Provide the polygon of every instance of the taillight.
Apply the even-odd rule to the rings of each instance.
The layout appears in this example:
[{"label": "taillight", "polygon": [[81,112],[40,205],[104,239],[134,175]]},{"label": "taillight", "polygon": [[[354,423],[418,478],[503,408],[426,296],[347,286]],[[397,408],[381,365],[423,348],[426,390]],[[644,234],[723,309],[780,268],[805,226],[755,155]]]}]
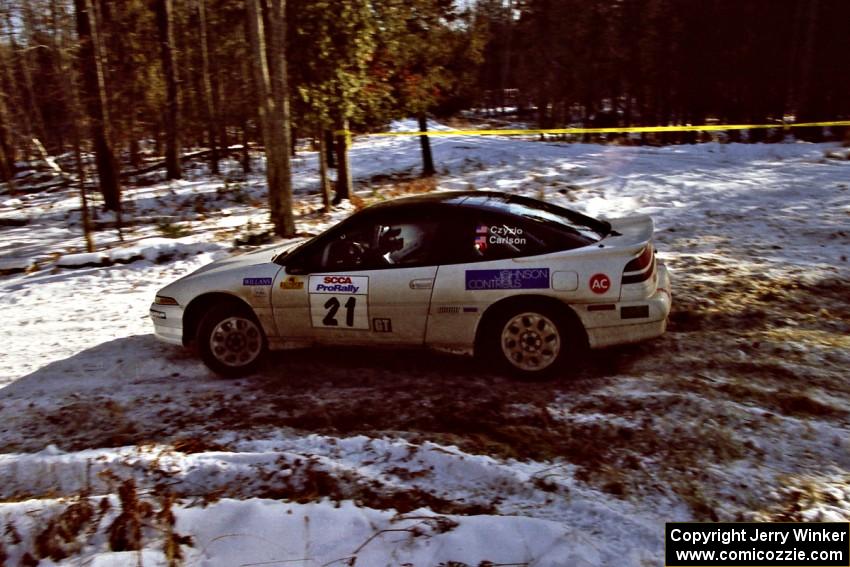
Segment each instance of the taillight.
[{"label": "taillight", "polygon": [[655,255],[652,245],[648,245],[638,256],[634,258],[625,266],[623,274],[622,283],[627,284],[639,283],[648,280],[654,275],[655,269]]}]

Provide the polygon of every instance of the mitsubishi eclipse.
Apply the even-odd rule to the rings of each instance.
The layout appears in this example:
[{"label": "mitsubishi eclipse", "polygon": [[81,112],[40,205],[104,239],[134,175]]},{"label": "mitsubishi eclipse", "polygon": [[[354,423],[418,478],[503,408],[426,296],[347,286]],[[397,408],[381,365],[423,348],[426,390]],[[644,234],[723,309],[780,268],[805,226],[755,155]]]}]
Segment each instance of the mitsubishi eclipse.
[{"label": "mitsubishi eclipse", "polygon": [[211,263],[159,290],[150,311],[157,337],[174,345],[196,345],[205,364],[219,375],[238,376],[255,370],[267,351],[321,345],[364,345],[421,346],[462,354],[477,354],[524,378],[547,377],[579,356],[583,350],[640,341],[663,334],[671,305],[670,279],[664,265],[657,261],[652,241],[654,224],[646,215],[601,221],[539,200],[497,192],[471,191],[434,193],[392,200],[365,208],[315,238],[273,250],[267,249]]}]

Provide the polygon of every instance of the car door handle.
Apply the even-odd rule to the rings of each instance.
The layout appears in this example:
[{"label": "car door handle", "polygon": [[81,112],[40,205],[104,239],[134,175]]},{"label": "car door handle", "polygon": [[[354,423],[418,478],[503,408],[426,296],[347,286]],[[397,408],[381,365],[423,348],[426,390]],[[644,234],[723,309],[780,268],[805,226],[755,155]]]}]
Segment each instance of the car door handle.
[{"label": "car door handle", "polygon": [[410,281],[409,286],[412,289],[431,289],[433,285],[433,279],[415,279]]}]

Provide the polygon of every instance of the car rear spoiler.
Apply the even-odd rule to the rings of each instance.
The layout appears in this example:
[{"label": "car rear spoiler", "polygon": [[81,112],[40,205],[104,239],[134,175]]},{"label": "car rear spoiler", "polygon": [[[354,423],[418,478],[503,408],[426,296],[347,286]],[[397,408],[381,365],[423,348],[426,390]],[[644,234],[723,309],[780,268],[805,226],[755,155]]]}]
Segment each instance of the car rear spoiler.
[{"label": "car rear spoiler", "polygon": [[601,241],[606,247],[623,248],[633,248],[635,252],[641,251],[652,239],[654,231],[654,222],[650,216],[646,215],[636,215],[627,217],[612,219],[606,219],[611,225],[612,232]]}]

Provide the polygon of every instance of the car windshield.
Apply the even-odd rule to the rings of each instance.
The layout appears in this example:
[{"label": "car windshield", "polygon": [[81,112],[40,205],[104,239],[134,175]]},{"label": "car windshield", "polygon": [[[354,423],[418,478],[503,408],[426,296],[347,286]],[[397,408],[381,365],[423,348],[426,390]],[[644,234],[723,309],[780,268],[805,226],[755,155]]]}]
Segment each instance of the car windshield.
[{"label": "car windshield", "polygon": [[571,210],[544,202],[516,196],[512,196],[505,200],[504,209],[511,214],[519,216],[535,222],[582,235],[595,243],[600,240],[611,232],[610,223],[592,218]]}]

